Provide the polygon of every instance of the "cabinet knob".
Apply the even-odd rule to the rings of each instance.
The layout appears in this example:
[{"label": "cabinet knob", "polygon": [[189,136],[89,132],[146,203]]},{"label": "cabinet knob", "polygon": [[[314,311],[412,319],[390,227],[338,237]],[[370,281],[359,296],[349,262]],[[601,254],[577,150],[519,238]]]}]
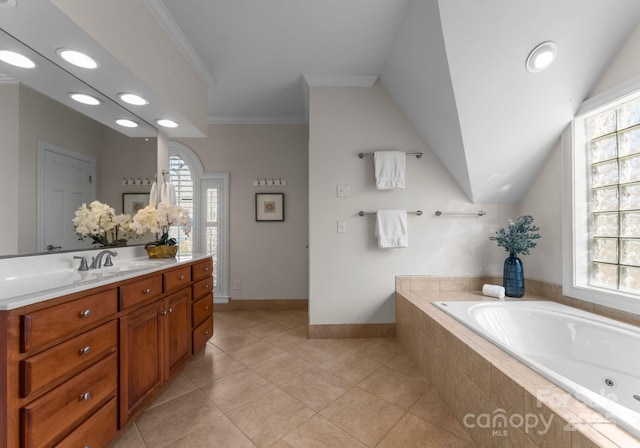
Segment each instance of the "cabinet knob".
[{"label": "cabinet knob", "polygon": [[184,275],[181,275],[179,278],[179,280],[184,280],[185,276],[184,278]]},{"label": "cabinet knob", "polygon": [[80,312],[80,316],[81,318],[85,318],[89,316],[91,314],[91,310],[90,309],[86,309],[86,310]]},{"label": "cabinet knob", "polygon": [[205,310],[209,310],[209,306],[205,306],[204,309]]},{"label": "cabinet knob", "polygon": [[208,272],[209,271],[209,267],[208,266],[204,268],[204,271]]},{"label": "cabinet knob", "polygon": [[209,331],[205,331],[203,334],[206,336],[210,335],[209,334]]},{"label": "cabinet knob", "polygon": [[168,313],[172,313],[173,311],[171,307],[168,309]]},{"label": "cabinet knob", "polygon": [[80,395],[80,400],[83,401],[89,400],[91,397],[91,396],[90,392],[86,392]]},{"label": "cabinet knob", "polygon": [[209,287],[208,283],[207,285],[206,283],[204,286],[204,289],[208,289]]},{"label": "cabinet knob", "polygon": [[151,289],[149,288],[147,288],[143,290],[144,295],[145,294],[149,294],[151,291]]},{"label": "cabinet knob", "polygon": [[79,350],[79,353],[82,355],[87,354],[89,353],[91,349],[90,346],[87,346]]}]

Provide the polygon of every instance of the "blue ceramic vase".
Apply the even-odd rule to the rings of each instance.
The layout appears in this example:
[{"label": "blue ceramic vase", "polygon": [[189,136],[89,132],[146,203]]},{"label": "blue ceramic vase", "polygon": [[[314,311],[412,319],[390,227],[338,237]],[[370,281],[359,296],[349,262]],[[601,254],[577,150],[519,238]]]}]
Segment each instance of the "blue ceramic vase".
[{"label": "blue ceramic vase", "polygon": [[503,285],[505,289],[505,295],[509,297],[520,298],[524,296],[525,290],[525,283],[523,265],[521,260],[517,257],[515,253],[511,253],[504,263],[503,278]]}]

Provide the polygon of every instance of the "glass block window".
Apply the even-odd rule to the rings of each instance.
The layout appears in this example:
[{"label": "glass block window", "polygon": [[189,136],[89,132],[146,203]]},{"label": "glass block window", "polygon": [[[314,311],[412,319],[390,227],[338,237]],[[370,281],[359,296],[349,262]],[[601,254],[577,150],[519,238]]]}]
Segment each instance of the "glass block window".
[{"label": "glass block window", "polygon": [[590,251],[589,284],[598,287],[622,291],[634,294],[640,294],[640,100],[636,99],[617,106],[590,118],[586,122],[590,216]]},{"label": "glass block window", "polygon": [[[175,187],[176,195],[176,204],[188,211],[193,223],[194,216],[193,211],[194,185],[191,170],[187,163],[180,157],[176,155],[171,155],[169,159],[169,165],[170,179]],[[180,254],[187,255],[193,254],[193,239],[185,234],[183,230],[177,226],[173,226],[170,230],[170,236],[177,239],[180,246]]]}]

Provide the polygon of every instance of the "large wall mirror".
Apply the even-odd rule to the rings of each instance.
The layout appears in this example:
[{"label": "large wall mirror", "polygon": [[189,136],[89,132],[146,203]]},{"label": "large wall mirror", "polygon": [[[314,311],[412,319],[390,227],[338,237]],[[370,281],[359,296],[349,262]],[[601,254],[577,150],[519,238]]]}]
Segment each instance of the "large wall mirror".
[{"label": "large wall mirror", "polygon": [[[0,256],[12,256],[46,251],[47,245],[59,250],[74,250],[91,247],[90,241],[79,241],[73,231],[72,219],[78,205],[96,199],[112,206],[120,214],[123,207],[123,193],[146,193],[151,189],[146,180],[153,181],[157,167],[157,145],[155,129],[149,124],[30,48],[26,47],[10,35],[0,30],[0,49],[20,48],[37,61],[34,70],[19,69],[0,61],[0,152],[3,158],[1,180],[0,206],[3,211],[0,240]],[[88,92],[98,97],[110,116],[135,119],[142,126],[133,134],[126,135],[109,122],[99,118],[88,104],[71,107],[67,103],[69,92]],[[78,173],[89,183],[86,194],[71,193],[77,203],[61,212],[61,203],[54,193],[44,201],[41,191],[44,183],[49,182],[49,188],[55,190],[58,181],[67,181]],[[50,241],[42,241],[43,227],[51,234],[68,233],[65,245]],[[55,169],[58,165],[72,161],[86,162],[86,165],[72,166],[69,171]]]}]

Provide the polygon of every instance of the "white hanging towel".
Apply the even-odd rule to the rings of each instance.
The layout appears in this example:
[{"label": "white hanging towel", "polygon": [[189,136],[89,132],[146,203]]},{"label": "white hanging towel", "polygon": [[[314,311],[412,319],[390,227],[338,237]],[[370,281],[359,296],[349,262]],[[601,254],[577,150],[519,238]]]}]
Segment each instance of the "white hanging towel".
[{"label": "white hanging towel", "polygon": [[167,202],[168,202],[173,205],[176,205],[175,188],[174,184],[170,182],[167,185]]},{"label": "white hanging towel", "polygon": [[397,151],[376,151],[374,154],[374,166],[376,181],[376,188],[380,190],[401,189],[405,188],[405,168],[406,156],[405,152]]},{"label": "white hanging towel", "polygon": [[378,240],[378,248],[403,248],[408,247],[407,222],[407,214],[406,210],[378,210],[376,214],[376,228],[375,235]]},{"label": "white hanging towel", "polygon": [[156,182],[154,182],[151,187],[149,201],[149,205],[156,206],[157,206],[158,198],[158,188]]},{"label": "white hanging towel", "polygon": [[160,195],[160,201],[174,205],[176,201],[175,198],[175,186],[170,182],[164,182],[161,188]]}]

